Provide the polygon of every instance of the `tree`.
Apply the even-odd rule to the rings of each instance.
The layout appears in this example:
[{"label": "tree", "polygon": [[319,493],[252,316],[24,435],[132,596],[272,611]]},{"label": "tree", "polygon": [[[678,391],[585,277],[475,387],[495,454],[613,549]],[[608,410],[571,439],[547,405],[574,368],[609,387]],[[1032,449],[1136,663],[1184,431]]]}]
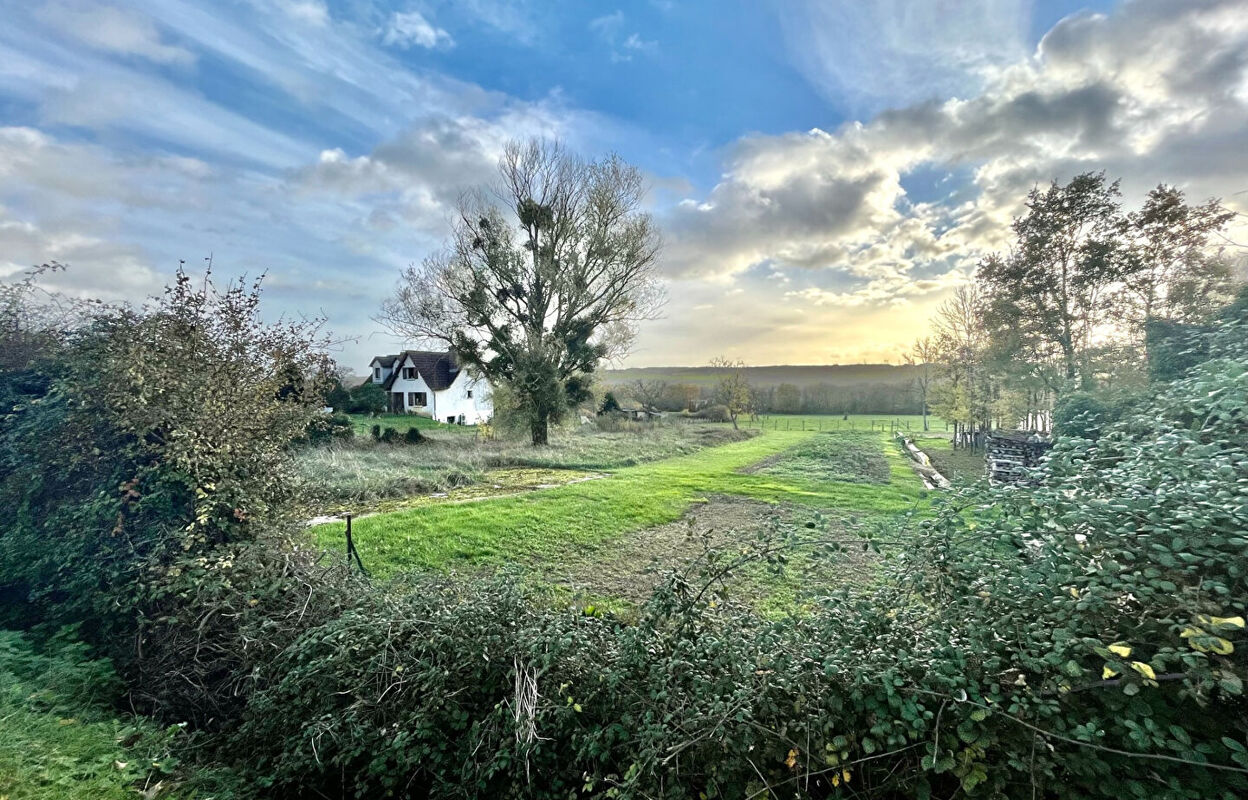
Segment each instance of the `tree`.
[{"label": "tree", "polygon": [[936,344],[930,336],[917,339],[905,357],[906,363],[918,367],[918,374],[914,381],[919,389],[923,428],[924,432],[929,430],[928,412],[929,412],[928,399],[933,377],[933,369],[939,356],[939,352]]},{"label": "tree", "polygon": [[781,413],[798,413],[801,409],[802,395],[799,387],[790,383],[782,383],[775,389],[775,409]]},{"label": "tree", "polygon": [[329,389],[325,396],[325,404],[334,409],[335,412],[341,412],[348,411],[351,405],[351,392],[344,386],[340,377],[334,376],[331,380],[331,384]]},{"label": "tree", "polygon": [[604,396],[599,410],[599,414],[607,414],[621,411],[621,407],[613,392],[607,391]]},{"label": "tree", "polygon": [[736,430],[738,427],[738,416],[751,410],[753,397],[750,385],[745,375],[745,362],[731,360],[722,356],[711,360],[710,367],[723,371],[715,390],[715,402],[726,407],[730,420]]},{"label": "tree", "polygon": [[1150,192],[1141,210],[1128,215],[1127,222],[1131,243],[1121,282],[1119,315],[1138,338],[1143,336],[1144,327],[1154,319],[1185,323],[1201,321],[1215,309],[1229,301],[1234,289],[1231,266],[1227,260],[1208,250],[1209,237],[1223,228],[1235,216],[1213,199],[1200,206],[1186,205],[1182,191],[1174,187],[1160,185]]},{"label": "tree", "polygon": [[1053,182],[1047,191],[1032,189],[1027,198],[1027,213],[1013,222],[1016,246],[1007,256],[991,255],[980,263],[977,275],[988,297],[987,313],[992,326],[1016,330],[1026,348],[1059,360],[1066,383],[1087,383],[1092,379],[1082,359],[1091,343],[1095,329],[1105,320],[1110,291],[1123,266],[1123,220],[1120,213],[1118,182],[1108,183],[1103,173],[1083,173],[1064,185]]},{"label": "tree", "polygon": [[645,185],[640,171],[613,155],[597,161],[585,161],[556,144],[532,141],[508,144],[500,161],[501,185],[491,193],[479,190],[461,199],[454,229],[445,251],[404,272],[395,295],[383,304],[381,319],[404,338],[442,341],[470,368],[479,371],[489,382],[510,384],[528,417],[532,444],[547,444],[549,426],[568,406],[588,398],[589,377],[602,359],[626,352],[637,322],[654,316],[662,300],[654,270],[661,243],[656,228],[641,206]]},{"label": "tree", "polygon": [[639,379],[631,384],[630,389],[633,396],[646,410],[658,410],[663,403],[668,392],[668,383],[660,379],[651,380]]},{"label": "tree", "polygon": [[387,393],[381,386],[369,380],[351,390],[348,410],[352,413],[374,414],[385,412],[387,405]]}]

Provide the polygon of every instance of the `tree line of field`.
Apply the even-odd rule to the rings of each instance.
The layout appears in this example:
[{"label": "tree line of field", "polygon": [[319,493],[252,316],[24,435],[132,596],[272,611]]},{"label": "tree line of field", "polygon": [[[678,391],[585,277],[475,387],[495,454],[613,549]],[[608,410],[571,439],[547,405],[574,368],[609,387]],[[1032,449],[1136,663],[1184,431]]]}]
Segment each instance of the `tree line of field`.
[{"label": "tree line of field", "polygon": [[[771,384],[761,382],[753,368],[742,366],[740,378],[748,384],[748,407],[742,411],[760,414],[880,414],[897,415],[918,413],[920,405],[920,392],[915,379],[904,377],[890,381],[878,381],[844,384],[825,382],[803,385],[786,382]],[[659,378],[640,378],[629,382],[606,384],[618,399],[635,403],[643,408],[669,412],[694,411],[725,402],[724,374],[718,373],[712,384],[699,384],[675,382]]]},{"label": "tree line of field", "polygon": [[931,334],[915,342],[907,360],[921,368],[916,384],[922,406],[955,425],[955,442],[976,447],[993,427],[1049,431],[1055,411],[1059,421],[1092,411],[1102,416],[1145,387],[1151,377],[1177,375],[1190,335],[1222,318],[1246,279],[1243,251],[1222,233],[1235,215],[1216,200],[1194,205],[1174,186],[1158,185],[1133,211],[1123,207],[1118,184],[1092,171],[1028,193],[1025,212],[1013,222],[1014,241],[1009,251],[982,258],[970,283],[958,289],[933,318]]},{"label": "tree line of field", "polygon": [[[223,762],[239,772],[237,796],[302,797],[797,797],[1238,798],[1248,793],[1248,711],[1243,692],[1248,650],[1248,303],[1233,304],[1167,342],[1166,370],[1147,374],[1130,405],[1060,438],[1029,487],[976,486],[937,499],[930,515],[871,531],[846,530],[823,516],[798,530],[779,524],[690,564],[672,565],[651,598],[628,617],[559,603],[507,576],[419,572],[376,584],[349,568],[343,554],[313,548],[291,493],[292,459],[324,405],[332,370],[315,323],[264,323],[259,288],[179,277],[162,297],[138,309],[42,295],[34,278],[0,285],[0,503],[10,510],[0,540],[0,605],[4,626],[39,632],[67,628],[113,664],[125,688],[117,703],[167,725],[186,762]],[[793,615],[759,615],[724,588],[722,577],[742,568],[793,569],[792,552],[835,563],[850,548],[879,552],[879,581],[794,597]],[[726,403],[749,403],[749,382],[731,365],[720,365]]]}]

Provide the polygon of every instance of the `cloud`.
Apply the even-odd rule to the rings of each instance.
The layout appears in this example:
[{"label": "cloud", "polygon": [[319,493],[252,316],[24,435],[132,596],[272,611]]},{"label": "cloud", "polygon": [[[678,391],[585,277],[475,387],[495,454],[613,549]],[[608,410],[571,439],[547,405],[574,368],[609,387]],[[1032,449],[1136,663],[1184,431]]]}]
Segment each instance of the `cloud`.
[{"label": "cloud", "polygon": [[383,43],[406,48],[414,45],[427,48],[432,48],[440,46],[450,47],[454,45],[454,40],[446,30],[433,26],[419,11],[395,12],[383,34]]},{"label": "cloud", "polygon": [[114,54],[136,56],[159,63],[189,65],[195,61],[194,55],[187,49],[165,43],[157,27],[152,20],[130,9],[81,0],[76,2],[55,2],[39,6],[36,14],[39,19],[91,47]]},{"label": "cloud", "polygon": [[807,80],[833,103],[843,105],[848,101],[853,110],[877,110],[883,106],[962,94],[981,86],[985,72],[1027,56],[1026,39],[1032,0],[965,0],[955,3],[923,3],[910,0],[772,0],[788,45],[787,52]]},{"label": "cloud", "polygon": [[[828,131],[748,136],[726,149],[723,177],[705,196],[680,202],[665,218],[668,239],[664,269],[675,278],[701,277],[731,283],[762,262],[795,277],[794,268],[853,281],[835,289],[811,286],[789,289],[788,300],[823,306],[892,306],[945,290],[969,273],[981,254],[1008,246],[1009,222],[1031,187],[1093,168],[1122,179],[1130,203],[1159,181],[1181,184],[1198,201],[1214,194],[1228,199],[1248,185],[1248,56],[1248,18],[1242,2],[1137,0],[1109,16],[1080,14],[1058,23],[1031,56],[983,71],[984,90],[967,98],[915,103]],[[956,203],[915,203],[906,195],[905,178],[915,170],[933,168],[969,175]]]},{"label": "cloud", "polygon": [[629,62],[635,55],[643,53],[654,53],[659,45],[656,40],[644,40],[636,31],[622,37],[625,24],[625,17],[622,11],[618,9],[613,12],[593,19],[588,24],[589,30],[593,32],[609,47],[610,57],[613,62]]}]

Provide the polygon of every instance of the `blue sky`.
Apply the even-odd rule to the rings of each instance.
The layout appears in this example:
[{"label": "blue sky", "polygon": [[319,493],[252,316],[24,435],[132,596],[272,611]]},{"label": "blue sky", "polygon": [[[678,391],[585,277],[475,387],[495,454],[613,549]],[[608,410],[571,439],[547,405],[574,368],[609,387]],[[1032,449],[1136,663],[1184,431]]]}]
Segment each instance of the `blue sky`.
[{"label": "blue sky", "polygon": [[1095,167],[1123,178],[1129,203],[1159,181],[1179,183],[1198,199],[1216,195],[1238,204],[1246,195],[1248,0],[1141,0],[1119,3],[911,0],[836,0],[579,2],[380,0],[56,0],[40,3],[0,2],[0,273],[55,259],[71,263],[64,290],[134,301],[156,292],[181,259],[196,266],[211,252],[220,275],[267,272],[272,314],[323,314],[342,340],[341,360],[358,369],[375,352],[399,346],[370,319],[402,269],[439,247],[457,193],[489,179],[500,147],[509,137],[556,136],[588,156],[616,151],[648,173],[651,211],[665,234],[663,270],[670,298],[665,318],[645,327],[630,364],[699,363],[720,354],[765,364],[896,360],[936,306],[986,252],[1005,246],[1008,222],[1028,187]]}]

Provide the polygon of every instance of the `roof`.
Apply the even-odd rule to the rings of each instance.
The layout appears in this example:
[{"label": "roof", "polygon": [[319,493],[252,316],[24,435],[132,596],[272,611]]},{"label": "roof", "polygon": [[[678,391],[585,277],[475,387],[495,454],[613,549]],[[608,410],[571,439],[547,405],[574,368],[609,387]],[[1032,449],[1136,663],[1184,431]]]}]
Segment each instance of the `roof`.
[{"label": "roof", "polygon": [[389,390],[399,375],[398,367],[409,362],[417,369],[420,376],[433,391],[441,391],[451,386],[459,372],[459,364],[453,353],[442,351],[429,351],[407,350],[395,355],[378,356],[374,360],[384,367],[394,366],[395,370],[382,384],[384,389]]}]

